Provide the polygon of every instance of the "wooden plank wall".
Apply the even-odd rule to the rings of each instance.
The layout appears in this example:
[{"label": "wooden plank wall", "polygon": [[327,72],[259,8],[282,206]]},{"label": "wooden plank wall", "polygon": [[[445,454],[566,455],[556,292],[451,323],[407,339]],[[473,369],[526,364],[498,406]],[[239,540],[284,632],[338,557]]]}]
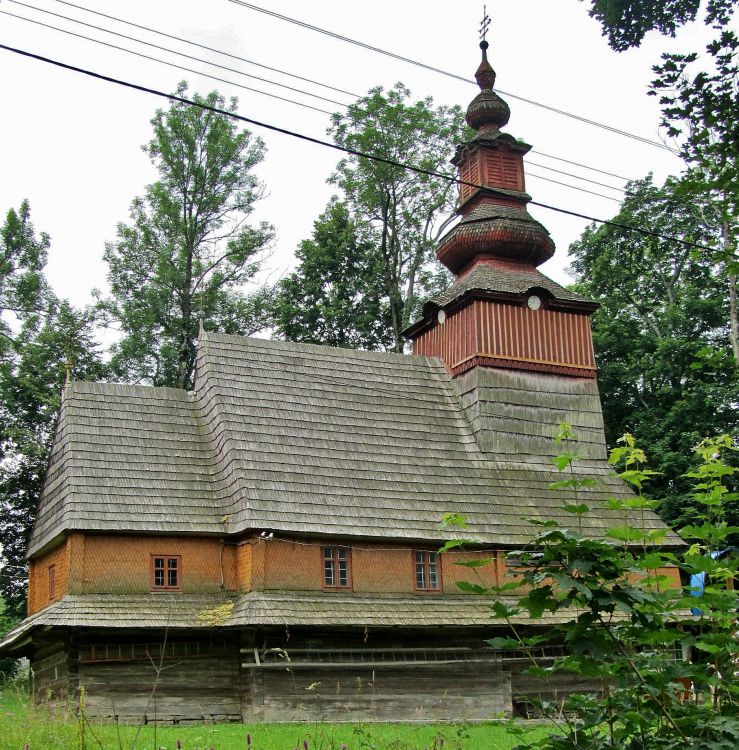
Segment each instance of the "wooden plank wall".
[{"label": "wooden plank wall", "polygon": [[509,456],[516,460],[523,458],[548,458],[559,452],[553,441],[562,422],[571,423],[578,438],[577,451],[583,458],[601,460],[607,458],[602,414],[596,380],[492,368],[477,368],[454,379],[455,387],[460,396],[480,449],[501,458]]},{"label": "wooden plank wall", "polygon": [[377,669],[324,667],[287,670],[244,669],[252,683],[251,704],[244,707],[244,721],[420,721],[443,720],[482,720],[491,718],[493,714],[511,711],[510,675],[493,665],[466,664],[457,666],[439,664],[402,667],[382,667]]},{"label": "wooden plank wall", "polygon": [[526,369],[534,369],[538,366],[544,371],[551,366],[571,368],[582,376],[590,378],[595,377],[595,365],[589,315],[581,313],[574,313],[548,309],[530,310],[524,303],[515,304],[481,300],[476,301],[448,315],[444,324],[437,324],[425,332],[414,341],[414,354],[441,357],[452,371],[464,365],[473,356],[502,359],[510,363],[528,363]]},{"label": "wooden plank wall", "polygon": [[145,648],[141,644],[107,642],[83,646],[80,650],[79,685],[86,687],[88,716],[123,723],[191,723],[237,721],[241,720],[241,704],[238,642],[234,639],[202,642],[194,641],[168,643],[153,701],[150,697],[156,674],[155,664],[159,666],[160,652],[155,648]]},{"label": "wooden plank wall", "polygon": [[70,691],[70,661],[67,651],[68,646],[62,639],[47,643],[40,643],[31,659],[31,692],[34,700],[38,702],[61,699],[66,699]]},{"label": "wooden plank wall", "polygon": [[510,665],[512,700],[514,713],[528,718],[535,718],[537,714],[536,710],[531,708],[538,701],[561,702],[569,696],[575,694],[599,693],[603,690],[600,682],[573,674],[560,673],[552,675],[545,679],[528,675],[524,672],[530,664],[523,662]]}]

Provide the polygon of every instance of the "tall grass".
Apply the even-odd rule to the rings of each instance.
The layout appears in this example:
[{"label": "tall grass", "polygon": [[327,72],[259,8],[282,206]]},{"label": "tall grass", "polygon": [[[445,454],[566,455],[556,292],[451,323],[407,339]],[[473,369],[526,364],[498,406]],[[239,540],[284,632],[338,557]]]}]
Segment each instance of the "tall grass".
[{"label": "tall grass", "polygon": [[[226,724],[182,726],[143,726],[134,750],[273,750],[510,750],[517,742],[503,727],[486,724],[447,723],[443,724],[337,724],[318,722],[312,723],[258,724]],[[130,750],[137,728],[130,726],[100,725],[93,718],[84,723],[84,736],[80,737],[80,722],[76,706],[53,702],[39,707],[31,706],[23,691],[16,687],[9,687],[0,692],[0,750]]]}]

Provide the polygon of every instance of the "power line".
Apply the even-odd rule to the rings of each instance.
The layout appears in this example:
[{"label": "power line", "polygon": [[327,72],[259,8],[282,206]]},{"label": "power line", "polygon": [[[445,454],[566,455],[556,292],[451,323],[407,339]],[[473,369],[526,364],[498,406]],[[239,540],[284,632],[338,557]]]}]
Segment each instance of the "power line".
[{"label": "power line", "polygon": [[574,165],[586,169],[619,179],[625,182],[633,181],[633,178],[628,178],[603,170],[590,166],[574,161],[544,153],[537,149],[532,149],[532,153],[536,153],[542,156]]},{"label": "power line", "polygon": [[177,69],[207,78],[258,94],[293,104],[308,109],[330,115],[330,111],[271,93],[267,92],[203,72],[167,61],[97,39],[33,19],[22,16],[6,11],[0,10],[0,14],[5,15],[85,40],[113,49]]},{"label": "power line", "polygon": [[[274,67],[222,50],[139,24],[107,14],[63,0],[55,0],[55,2],[126,25],[193,46],[268,70],[340,93],[345,94],[354,98],[359,98],[359,95],[331,85]],[[10,2],[17,2],[17,0],[10,0]]]},{"label": "power line", "polygon": [[527,160],[527,164],[538,167],[567,176],[574,177],[580,180],[599,186],[603,187],[623,193],[627,192],[624,189],[604,183],[579,176],[539,163]]},{"label": "power line", "polygon": [[[249,91],[267,96],[327,114],[333,114],[326,110],[250,87],[173,63],[91,37],[23,16],[0,10],[1,13],[17,19],[38,25],[104,46],[181,70],[203,76],[219,82],[226,83]],[[214,63],[154,44],[69,17],[51,12],[17,0],[9,0],[15,4],[107,33],[135,42],[151,46],[164,51],[209,65],[213,65],[235,73],[287,88],[293,91],[311,96],[317,96],[303,90],[287,86],[256,76],[251,76],[236,69]],[[608,200],[616,200],[610,196],[546,177],[530,171],[528,176],[590,194]],[[571,173],[533,162],[528,163],[579,180],[615,190],[621,189]],[[349,106],[340,102],[319,96],[318,98],[345,107]]]},{"label": "power line", "polygon": [[[77,9],[106,19],[190,45],[283,75],[310,83],[326,89],[345,94],[359,100],[361,95],[284,70],[277,68],[216,48],[130,21],[63,0],[55,0],[57,3]],[[531,153],[537,153],[544,157],[560,161],[624,181],[628,181],[631,179],[607,171],[561,157],[541,152],[537,149],[533,149]],[[9,0],[19,4],[17,0]]]},{"label": "power line", "polygon": [[[441,69],[381,48],[360,41],[314,25],[241,0],[226,0],[234,4],[270,16],[289,23],[371,51],[427,70],[448,77],[468,83],[475,83],[473,80],[455,73]],[[667,151],[677,155],[676,151],[663,143],[649,139],[579,115],[563,110],[508,92],[498,89],[500,93],[512,98],[608,131]]]},{"label": "power line", "polygon": [[[345,107],[349,106],[342,102],[274,81],[270,79],[246,73],[237,69],[197,57],[166,47],[92,24],[25,3],[18,0],[8,0],[13,4],[22,6],[26,8],[109,34],[191,60],[251,78],[298,93],[306,95],[326,102]],[[63,31],[57,27],[51,27],[58,30]],[[24,17],[14,16],[18,18]]]},{"label": "power line", "polygon": [[540,180],[552,183],[582,192],[586,193],[608,200],[618,203],[620,203],[619,199],[609,196],[584,188],[540,175],[527,170],[526,174]]},{"label": "power line", "polygon": [[[384,157],[363,152],[300,133],[275,125],[234,113],[224,109],[141,85],[119,79],[0,43],[0,49],[96,79],[186,105],[193,106],[268,130],[359,157],[401,168],[423,175],[443,179],[452,183],[471,187],[489,194],[498,195],[498,191],[490,187],[459,179],[450,175],[400,162]],[[600,224],[628,230],[644,235],[675,242],[688,247],[710,251],[714,248],[688,241],[681,238],[663,234],[636,226],[599,218],[532,200],[531,205]]]}]

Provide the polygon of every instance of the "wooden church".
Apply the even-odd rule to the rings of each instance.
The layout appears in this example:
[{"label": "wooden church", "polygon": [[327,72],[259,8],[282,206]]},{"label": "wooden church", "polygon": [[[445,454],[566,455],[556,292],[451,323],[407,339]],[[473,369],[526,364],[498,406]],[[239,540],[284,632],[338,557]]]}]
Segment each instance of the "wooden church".
[{"label": "wooden church", "polygon": [[[423,317],[406,332],[413,343],[413,356],[349,350],[209,333],[200,338],[194,391],[77,381],[66,386],[38,517],[30,543],[29,616],[3,640],[2,654],[29,656],[35,695],[73,695],[84,686],[88,714],[123,722],[328,719],[381,720],[479,719],[519,710],[532,694],[557,697],[582,688],[578,683],[532,684],[521,661],[487,647],[486,639],[506,633],[507,625],[492,618],[487,599],[460,591],[459,580],[491,585],[507,580],[506,554],[532,538],[531,519],[564,519],[564,492],[551,490],[557,425],[569,421],[579,437],[580,471],[602,479],[600,488],[584,490],[597,509],[585,519],[595,534],[618,521],[597,501],[628,491],[609,474],[589,323],[595,304],[560,286],[536,269],[555,252],[549,233],[528,214],[523,159],[530,146],[503,131],[510,109],[495,91],[485,43],[476,78],[481,89],[466,111],[474,135],[453,157],[462,181],[458,222],[439,243],[438,257],[457,277],[447,292],[425,306]],[[462,514],[469,524],[462,533],[439,529],[445,513]],[[466,539],[464,551],[437,552],[450,533]],[[492,560],[485,568],[461,567],[455,563],[479,557]],[[545,629],[554,623],[546,618],[519,625]],[[661,526],[656,516],[646,516],[649,527]]]}]

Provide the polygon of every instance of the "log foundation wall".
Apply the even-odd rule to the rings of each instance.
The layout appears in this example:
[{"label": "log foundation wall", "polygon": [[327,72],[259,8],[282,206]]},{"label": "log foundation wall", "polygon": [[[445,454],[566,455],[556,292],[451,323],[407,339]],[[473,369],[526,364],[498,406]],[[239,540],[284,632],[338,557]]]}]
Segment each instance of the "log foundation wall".
[{"label": "log foundation wall", "polygon": [[537,699],[559,700],[574,692],[597,692],[599,686],[563,675],[546,682],[525,675],[525,663],[498,661],[481,647],[489,632],[474,636],[422,634],[373,633],[367,645],[355,632],[329,632],[305,630],[286,640],[286,633],[273,631],[187,636],[151,632],[134,638],[119,632],[40,644],[31,661],[35,700],[77,699],[80,686],[85,688],[88,717],[121,724],[306,721],[480,721],[502,714],[526,714]]}]

